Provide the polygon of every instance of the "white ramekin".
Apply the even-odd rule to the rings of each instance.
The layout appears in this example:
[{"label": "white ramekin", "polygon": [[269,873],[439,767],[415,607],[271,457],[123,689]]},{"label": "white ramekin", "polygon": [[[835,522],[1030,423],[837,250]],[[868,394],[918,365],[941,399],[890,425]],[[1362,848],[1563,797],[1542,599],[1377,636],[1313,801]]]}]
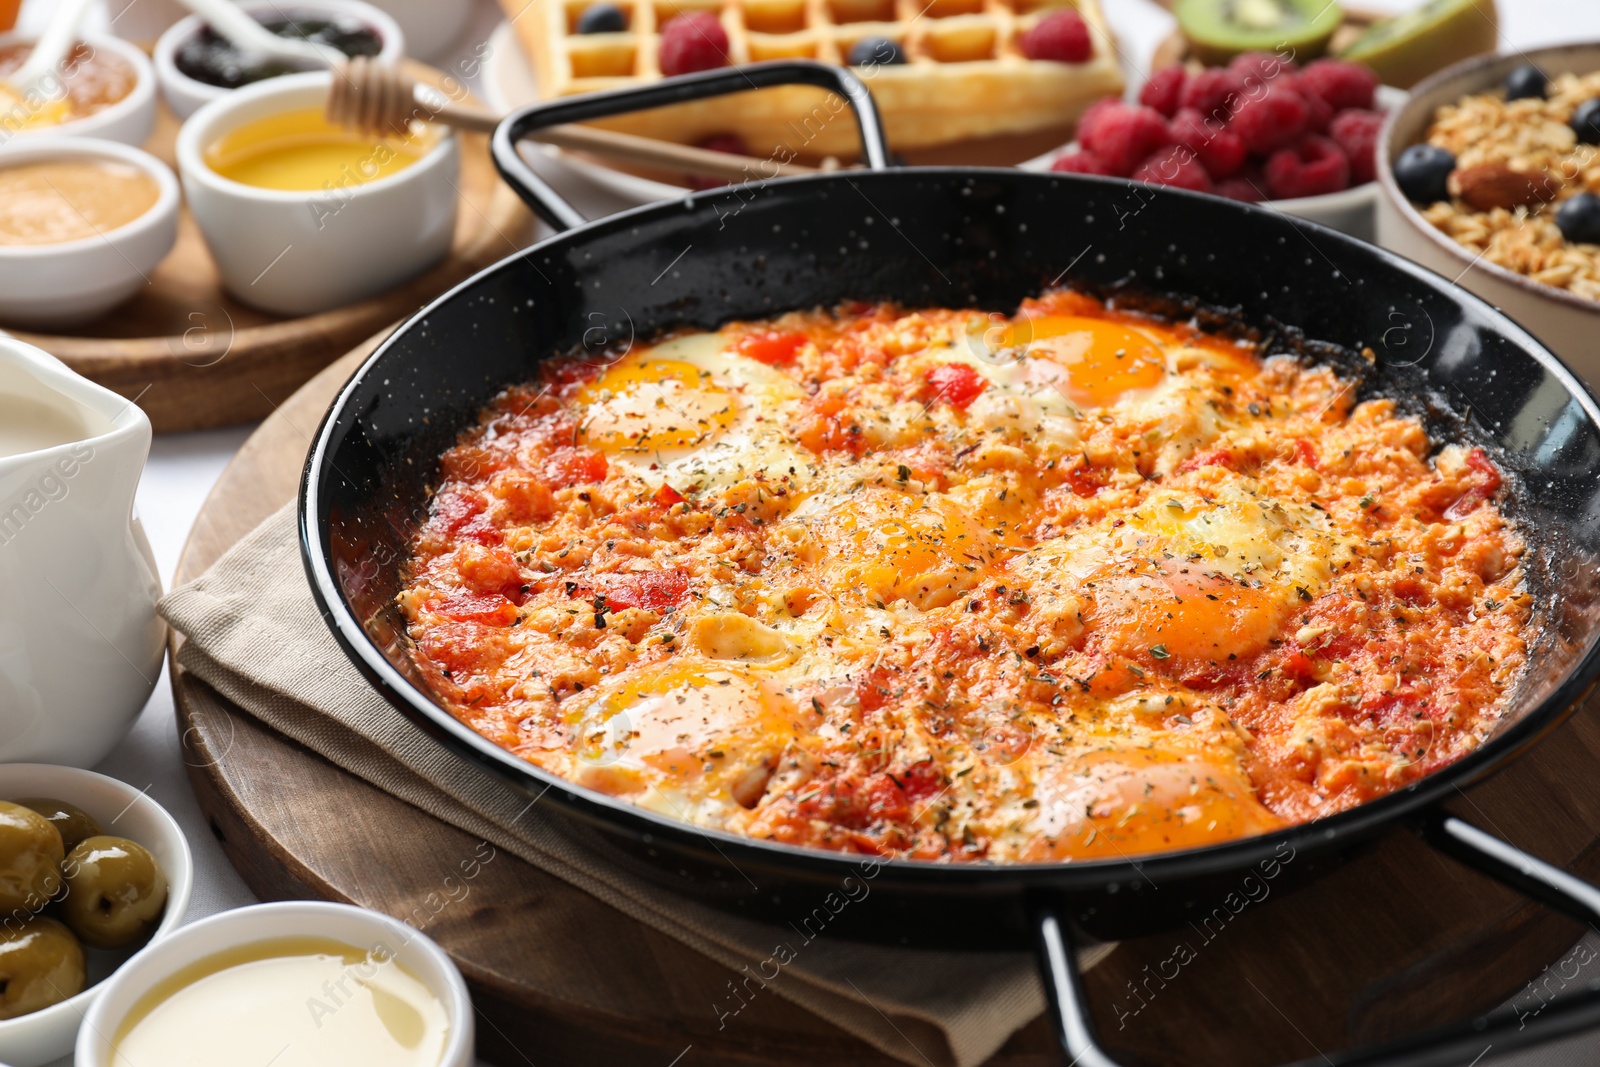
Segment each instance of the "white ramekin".
[{"label": "white ramekin", "polygon": [[408,43],[409,53],[424,61],[432,61],[449,55],[452,46],[461,35],[476,7],[474,0],[370,0],[373,4],[392,16],[400,26]]},{"label": "white ramekin", "polygon": [[[148,140],[154,127],[156,108],[156,75],[150,60],[138,47],[122,39],[106,35],[86,35],[81,39],[93,50],[114,55],[134,69],[136,76],[134,86],[126,97],[88,116],[61,124],[31,127],[10,133],[0,129],[0,153],[37,141],[84,137],[102,139],[138,147]],[[32,36],[13,32],[0,35],[0,46],[33,40]]]},{"label": "white ramekin", "polygon": [[0,149],[0,168],[27,163],[69,159],[98,160],[131,165],[149,176],[158,186],[158,199],[146,213],[120,227],[77,241],[38,245],[0,246],[0,326],[13,325],[41,328],[65,328],[96,319],[149,283],[149,274],[175,244],[180,200],[178,181],[164,163],[142,150],[111,141],[85,138],[65,138],[12,144]]},{"label": "white ramekin", "polygon": [[[162,807],[134,786],[90,771],[40,764],[0,764],[0,797],[46,797],[75,804],[94,817],[106,833],[135,841],[153,854],[168,878],[168,906],[148,946],[157,945],[182,924],[193,887],[194,873],[189,847],[179,826]],[[38,1067],[71,1053],[84,1015],[116,978],[107,979],[106,972],[119,967],[136,954],[125,950],[119,953],[89,950],[90,987],[73,998],[43,1010],[0,1023],[0,1060],[15,1067]]]},{"label": "white ramekin", "polygon": [[[179,47],[199,31],[204,22],[199,15],[191,15],[171,25],[158,39],[153,52],[154,67],[162,94],[173,113],[184,120],[203,106],[234,91],[195,80],[182,73],[175,64],[175,56]],[[272,2],[242,3],[246,11],[259,17],[281,17],[305,14],[341,15],[358,19],[377,32],[383,42],[376,61],[387,65],[397,65],[405,55],[406,41],[400,25],[384,11],[360,0],[295,0],[291,2]]]},{"label": "white ramekin", "polygon": [[204,158],[206,149],[220,137],[245,123],[282,111],[323,105],[331,76],[326,72],[291,75],[244,87],[206,105],[183,126],[175,146],[184,193],[229,291],[243,302],[280,315],[309,315],[376,295],[413,276],[448,254],[458,206],[459,147],[449,131],[423,158],[394,174],[344,189],[310,192],[261,189],[232,181],[211,170]]},{"label": "white ramekin", "polygon": [[327,938],[362,949],[384,948],[444,1004],[451,1032],[439,1067],[472,1067],[475,1026],[472,1006],[465,983],[455,965],[439,946],[421,932],[386,915],[344,904],[297,901],[257,905],[218,914],[187,926],[174,935],[149,946],[115,974],[89,1010],[79,1033],[75,1053],[76,1067],[112,1067],[111,1036],[118,1032],[127,1014],[149,989],[185,968],[226,951],[262,941],[290,937]]}]

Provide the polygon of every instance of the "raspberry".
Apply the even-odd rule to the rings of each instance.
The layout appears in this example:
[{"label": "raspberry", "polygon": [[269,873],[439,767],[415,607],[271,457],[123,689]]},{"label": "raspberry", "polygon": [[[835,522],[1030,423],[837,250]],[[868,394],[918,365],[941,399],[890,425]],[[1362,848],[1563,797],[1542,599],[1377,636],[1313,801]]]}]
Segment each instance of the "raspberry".
[{"label": "raspberry", "polygon": [[1173,186],[1200,192],[1210,192],[1214,189],[1211,179],[1193,152],[1181,144],[1163,148],[1149,157],[1132,175],[1133,180],[1155,184]]},{"label": "raspberry", "polygon": [[1247,203],[1260,203],[1265,199],[1259,184],[1241,176],[1226,179],[1216,184],[1214,191],[1216,195]]},{"label": "raspberry", "polygon": [[1319,96],[1329,104],[1335,112],[1349,108],[1372,109],[1379,80],[1375,72],[1361,64],[1335,59],[1321,59],[1308,64],[1298,77],[1302,92]]},{"label": "raspberry", "polygon": [[1336,110],[1317,94],[1301,88],[1298,77],[1283,79],[1279,84],[1286,85],[1294,90],[1307,106],[1308,114],[1305,131],[1309,133],[1326,133]]},{"label": "raspberry", "polygon": [[1309,109],[1302,97],[1287,87],[1278,85],[1264,95],[1246,102],[1234,116],[1229,128],[1241,137],[1251,152],[1260,155],[1267,155],[1277,149],[1295,141],[1304,133],[1309,117]]},{"label": "raspberry", "polygon": [[1047,15],[1022,35],[1019,43],[1024,54],[1031,60],[1045,60],[1069,63],[1083,63],[1090,59],[1094,51],[1089,28],[1082,16],[1074,9],[1062,8]]},{"label": "raspberry", "polygon": [[1113,172],[1107,163],[1092,153],[1080,149],[1064,153],[1056,158],[1050,166],[1051,171],[1107,176],[1113,176]]},{"label": "raspberry", "polygon": [[1169,124],[1169,133],[1174,143],[1186,146],[1194,152],[1212,179],[1226,178],[1238,172],[1246,161],[1248,151],[1242,139],[1228,128],[1209,126],[1200,112],[1190,109],[1182,109]]},{"label": "raspberry", "polygon": [[717,16],[710,12],[694,12],[676,16],[664,25],[661,31],[658,62],[663,75],[672,76],[716,68],[726,65],[728,60],[729,39]]},{"label": "raspberry", "polygon": [[1349,187],[1350,168],[1348,160],[1336,143],[1317,135],[1308,135],[1295,145],[1275,152],[1267,161],[1265,171],[1267,187],[1274,199],[1291,199],[1337,192]]},{"label": "raspberry", "polygon": [[1126,177],[1154,152],[1170,143],[1166,120],[1156,111],[1147,107],[1118,103],[1095,114],[1093,123],[1080,127],[1080,144],[1105,162],[1115,176]]},{"label": "raspberry", "polygon": [[1235,57],[1229,64],[1229,69],[1241,79],[1257,78],[1264,83],[1285,74],[1291,75],[1300,70],[1294,60],[1269,52],[1255,51],[1243,53]]},{"label": "raspberry", "polygon": [[1139,102],[1170,118],[1179,111],[1179,100],[1187,80],[1187,76],[1182,66],[1170,66],[1154,72],[1140,91]]},{"label": "raspberry", "polygon": [[1341,111],[1330,125],[1330,136],[1349,159],[1352,184],[1363,184],[1374,180],[1376,175],[1377,143],[1385,118],[1382,113],[1357,109]]},{"label": "raspberry", "polygon": [[1082,144],[1086,138],[1092,137],[1094,128],[1101,118],[1107,116],[1124,105],[1120,97],[1103,97],[1090,104],[1077,119],[1076,138]]},{"label": "raspberry", "polygon": [[1188,77],[1180,94],[1179,103],[1180,108],[1192,108],[1208,118],[1215,117],[1218,121],[1227,122],[1242,100],[1243,84],[1241,79],[1231,71],[1223,68],[1207,68]]}]

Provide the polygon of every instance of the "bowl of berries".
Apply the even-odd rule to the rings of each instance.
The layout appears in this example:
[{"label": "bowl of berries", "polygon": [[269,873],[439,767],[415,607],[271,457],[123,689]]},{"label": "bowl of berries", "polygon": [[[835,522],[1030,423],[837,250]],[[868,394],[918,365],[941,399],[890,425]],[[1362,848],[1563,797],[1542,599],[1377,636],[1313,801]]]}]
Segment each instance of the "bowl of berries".
[{"label": "bowl of berries", "polygon": [[1419,84],[1384,132],[1379,148],[1381,197],[1377,214],[1378,239],[1384,246],[1458,282],[1518,320],[1596,387],[1600,387],[1600,351],[1592,341],[1600,324],[1600,182],[1594,169],[1600,158],[1600,42],[1469,59]]},{"label": "bowl of berries", "polygon": [[1227,67],[1170,66],[1154,71],[1134,102],[1110,97],[1091,106],[1080,120],[1075,143],[1023,165],[1030,169],[1112,176],[1171,186],[1269,206],[1370,240],[1374,232],[1377,145],[1387,114],[1405,101],[1405,93],[1380,85],[1377,75],[1361,64],[1322,58],[1301,67],[1292,58],[1265,52],[1240,54]]}]

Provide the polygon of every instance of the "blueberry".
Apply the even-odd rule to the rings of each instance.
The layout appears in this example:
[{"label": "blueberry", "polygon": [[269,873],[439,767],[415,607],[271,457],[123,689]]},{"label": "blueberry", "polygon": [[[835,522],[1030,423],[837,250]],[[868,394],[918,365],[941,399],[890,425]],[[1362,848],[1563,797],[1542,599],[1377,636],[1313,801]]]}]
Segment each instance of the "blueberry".
[{"label": "blueberry", "polygon": [[1578,142],[1584,144],[1600,144],[1600,97],[1586,101],[1575,109],[1570,124],[1577,136]]},{"label": "blueberry", "polygon": [[1600,196],[1585,191],[1572,197],[1561,206],[1556,215],[1556,223],[1567,242],[1600,244]]},{"label": "blueberry", "polygon": [[1449,199],[1447,180],[1456,167],[1456,157],[1446,150],[1427,144],[1417,144],[1406,149],[1394,164],[1394,176],[1401,190],[1411,201],[1427,204]]},{"label": "blueberry", "polygon": [[850,48],[847,59],[848,65],[855,67],[879,65],[904,65],[907,61],[905,53],[897,42],[883,37],[867,37],[858,41]]},{"label": "blueberry", "polygon": [[613,33],[626,31],[627,26],[626,16],[620,8],[610,3],[601,2],[589,5],[582,12],[577,23],[577,34]]},{"label": "blueberry", "polygon": [[1506,96],[1507,101],[1527,98],[1544,98],[1548,91],[1548,79],[1540,68],[1531,64],[1524,64],[1512,70],[1505,82]]}]

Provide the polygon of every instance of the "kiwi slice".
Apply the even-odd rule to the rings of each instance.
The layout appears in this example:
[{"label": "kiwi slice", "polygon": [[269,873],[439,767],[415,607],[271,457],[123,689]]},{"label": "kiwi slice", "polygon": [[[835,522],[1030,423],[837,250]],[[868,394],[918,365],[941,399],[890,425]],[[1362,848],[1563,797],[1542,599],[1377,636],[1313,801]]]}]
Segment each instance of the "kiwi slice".
[{"label": "kiwi slice", "polygon": [[1172,10],[1196,58],[1207,64],[1222,64],[1244,51],[1291,52],[1297,63],[1321,56],[1344,17],[1338,4],[1329,0],[1178,0]]},{"label": "kiwi slice", "polygon": [[1373,67],[1384,84],[1407,89],[1437,70],[1473,55],[1496,50],[1499,20],[1493,0],[1431,0],[1419,7],[1396,16],[1376,22],[1339,51],[1340,57]]}]

